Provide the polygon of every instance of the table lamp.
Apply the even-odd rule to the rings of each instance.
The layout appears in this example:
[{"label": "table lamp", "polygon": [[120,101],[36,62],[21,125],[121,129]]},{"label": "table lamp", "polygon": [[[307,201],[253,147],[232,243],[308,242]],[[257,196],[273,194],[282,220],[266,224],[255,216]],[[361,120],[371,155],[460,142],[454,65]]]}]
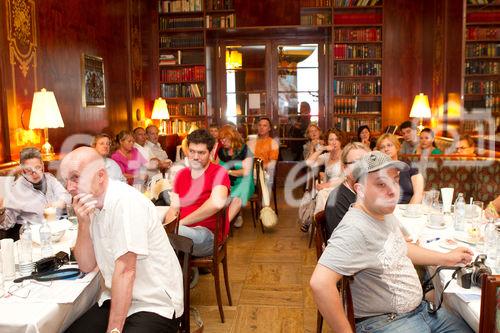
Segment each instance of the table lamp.
[{"label": "table lamp", "polygon": [[410,118],[420,118],[420,125],[418,126],[419,132],[420,133],[424,127],[423,124],[423,118],[431,118],[431,112],[427,95],[422,94],[424,93],[419,93],[419,94],[415,96],[413,104],[410,113]]},{"label": "table lamp", "polygon": [[164,99],[160,97],[155,100],[154,104],[151,118],[160,120],[159,135],[166,135],[166,120],[170,119],[168,109],[165,99]]},{"label": "table lamp", "polygon": [[54,93],[43,88],[39,91],[34,93],[29,125],[29,129],[43,129],[44,131],[45,142],[42,146],[41,151],[43,160],[50,160],[54,159],[54,152],[53,148],[49,142],[48,128],[55,128],[64,127],[64,124],[61,115]]}]

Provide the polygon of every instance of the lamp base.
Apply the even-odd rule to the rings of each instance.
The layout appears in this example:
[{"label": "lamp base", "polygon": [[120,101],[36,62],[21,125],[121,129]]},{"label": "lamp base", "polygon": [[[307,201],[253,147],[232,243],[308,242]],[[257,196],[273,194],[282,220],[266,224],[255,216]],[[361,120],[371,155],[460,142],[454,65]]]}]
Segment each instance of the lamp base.
[{"label": "lamp base", "polygon": [[55,157],[54,150],[51,144],[47,141],[42,145],[41,150],[41,152],[42,160],[47,161],[48,161],[54,160]]},{"label": "lamp base", "polygon": [[165,120],[161,119],[163,120],[160,120],[159,133],[157,134],[161,136],[165,136],[167,135],[166,130],[167,125]]}]

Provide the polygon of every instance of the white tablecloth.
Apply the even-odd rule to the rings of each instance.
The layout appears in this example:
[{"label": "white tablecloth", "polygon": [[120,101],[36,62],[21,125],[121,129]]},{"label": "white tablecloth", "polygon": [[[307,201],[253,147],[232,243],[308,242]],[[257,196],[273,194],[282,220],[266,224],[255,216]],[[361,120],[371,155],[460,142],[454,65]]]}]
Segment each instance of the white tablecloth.
[{"label": "white tablecloth", "polygon": [[[442,229],[436,229],[427,227],[428,216],[423,214],[419,217],[405,217],[404,211],[399,204],[394,213],[401,223],[404,230],[406,230],[415,241],[418,240],[421,246],[440,252],[447,252],[451,250],[443,248],[441,242],[446,239],[453,239],[455,233],[451,216],[445,216],[446,228]],[[477,286],[470,289],[460,288],[454,279],[448,287],[444,297],[444,306],[460,315],[469,325],[477,333],[479,326],[480,302],[480,290]],[[441,271],[439,275],[433,281],[436,291],[436,295],[439,296],[445,283],[451,279],[452,271]],[[460,246],[464,246],[470,248],[474,253],[474,258],[480,253],[476,247],[472,245],[464,243],[459,243]],[[488,259],[487,264],[494,270],[494,263]],[[428,270],[430,274],[434,273],[436,267],[429,267]]]},{"label": "white tablecloth", "polygon": [[[39,288],[45,289],[42,293],[50,293],[54,298],[47,297],[46,299],[37,298],[35,292],[28,294],[26,298],[15,296],[10,296],[6,298],[0,298],[0,333],[51,333],[62,332],[67,328],[79,317],[89,309],[96,301],[100,289],[99,286],[100,275],[97,270],[88,274],[84,279],[75,281],[55,281],[48,286]],[[54,253],[62,250],[67,251],[75,244],[77,230],[67,230],[63,238],[57,243],[53,244]],[[77,297],[70,302],[68,301],[55,300],[57,294],[65,293],[67,288],[71,288],[72,284],[79,284],[74,286],[82,290]],[[35,260],[40,257],[40,247],[34,243],[33,256]],[[12,281],[5,281],[5,291],[11,290],[13,284]],[[60,295],[61,299],[66,297]]]}]

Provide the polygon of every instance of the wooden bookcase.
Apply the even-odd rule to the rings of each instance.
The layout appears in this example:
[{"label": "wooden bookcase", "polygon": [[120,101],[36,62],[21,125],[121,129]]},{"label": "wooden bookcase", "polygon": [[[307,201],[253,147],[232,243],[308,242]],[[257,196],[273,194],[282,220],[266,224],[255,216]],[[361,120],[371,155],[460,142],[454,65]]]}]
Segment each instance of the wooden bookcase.
[{"label": "wooden bookcase", "polygon": [[[500,126],[500,1],[487,1],[489,3],[477,4],[484,1],[479,1],[467,0],[465,38],[465,62],[464,85],[464,108],[475,113],[480,116],[474,109],[489,109],[495,122],[495,127]],[[462,131],[470,132],[474,132],[478,121],[465,121],[462,125]]]},{"label": "wooden bookcase", "polygon": [[382,102],[382,79],[383,25],[383,10],[382,1],[369,1],[361,0],[355,1],[333,0],[333,9],[331,79],[331,97],[332,104],[329,125],[348,132],[355,132],[360,125],[368,125],[373,132],[381,132]]},{"label": "wooden bookcase", "polygon": [[170,118],[167,124],[167,133],[184,135],[195,125],[199,127],[208,125],[210,115],[207,114],[206,97],[206,47],[205,12],[203,0],[158,0],[159,61],[160,96],[166,99],[169,110]]},{"label": "wooden bookcase", "polygon": [[205,27],[208,29],[227,29],[236,27],[236,15],[234,9],[234,4],[233,0],[206,0],[206,8]]}]

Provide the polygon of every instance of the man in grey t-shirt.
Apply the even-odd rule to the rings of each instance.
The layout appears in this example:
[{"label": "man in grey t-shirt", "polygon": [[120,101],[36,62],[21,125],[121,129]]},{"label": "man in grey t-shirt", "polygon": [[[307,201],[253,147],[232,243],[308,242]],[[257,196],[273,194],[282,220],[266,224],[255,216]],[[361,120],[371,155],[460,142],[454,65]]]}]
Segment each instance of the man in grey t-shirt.
[{"label": "man in grey t-shirt", "polygon": [[311,279],[311,285],[314,297],[320,311],[329,325],[337,332],[350,332],[351,328],[343,311],[336,285],[343,275],[355,277],[351,285],[356,323],[356,332],[469,332],[470,328],[460,319],[441,309],[435,314],[429,314],[422,296],[422,290],[413,264],[426,265],[445,265],[450,266],[469,263],[472,257],[472,252],[464,248],[458,248],[446,254],[425,249],[405,241],[396,218],[392,215],[399,198],[399,171],[408,168],[405,163],[391,160],[388,156],[378,151],[374,151],[364,156],[354,165],[353,176],[356,181],[354,188],[357,194],[357,202],[347,213],[333,233]]},{"label": "man in grey t-shirt", "polygon": [[399,153],[400,154],[416,154],[417,146],[418,145],[417,130],[415,124],[410,121],[405,121],[399,127],[403,140]]}]

